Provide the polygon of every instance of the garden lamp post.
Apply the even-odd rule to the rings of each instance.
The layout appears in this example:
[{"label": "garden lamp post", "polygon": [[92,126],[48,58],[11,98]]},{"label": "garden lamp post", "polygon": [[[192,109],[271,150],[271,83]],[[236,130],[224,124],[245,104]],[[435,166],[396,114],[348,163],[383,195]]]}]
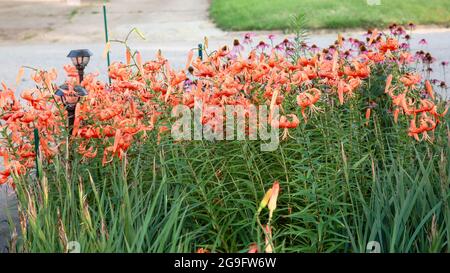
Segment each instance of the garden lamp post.
[{"label": "garden lamp post", "polygon": [[78,72],[80,85],[83,80],[84,74],[84,70],[87,65],[89,62],[92,55],[91,51],[87,49],[79,49],[77,50],[71,50],[67,56],[67,57],[71,58],[73,64],[76,68]]},{"label": "garden lamp post", "polygon": [[69,90],[68,84],[64,84],[59,87],[55,93],[55,95],[61,97],[61,100],[67,112],[68,116],[68,118],[69,134],[72,135],[72,132],[75,119],[75,114],[76,106],[79,101],[81,97],[87,96],[87,90],[81,86],[77,85],[73,88],[74,94],[69,94],[65,93]]},{"label": "garden lamp post", "polygon": [[[60,97],[63,104],[68,114],[68,118],[69,134],[72,135],[72,132],[75,118],[75,114],[76,106],[80,99],[80,98],[89,95],[86,89],[80,85],[75,85],[73,89],[74,93],[68,94],[67,91],[69,90],[69,86],[67,84],[63,84],[56,90],[55,95]],[[84,70],[88,63],[92,54],[89,50],[85,49],[78,50],[71,50],[67,57],[71,58],[72,62],[76,68],[78,72],[79,78],[79,84],[83,81],[84,74]]]}]

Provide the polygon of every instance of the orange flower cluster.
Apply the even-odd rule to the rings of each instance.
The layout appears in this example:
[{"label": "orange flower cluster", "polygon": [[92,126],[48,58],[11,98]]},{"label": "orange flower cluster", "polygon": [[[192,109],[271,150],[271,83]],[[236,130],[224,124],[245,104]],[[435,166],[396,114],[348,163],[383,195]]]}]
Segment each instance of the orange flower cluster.
[{"label": "orange flower cluster", "polygon": [[[392,103],[394,106],[394,120],[397,122],[399,114],[404,114],[410,118],[410,127],[407,135],[414,137],[418,142],[422,139],[426,140],[430,140],[429,132],[434,130],[439,123],[441,118],[445,116],[448,111],[448,106],[442,113],[438,113],[436,104],[432,101],[435,97],[432,86],[428,80],[425,81],[425,92],[428,98],[424,98],[414,99],[409,93],[416,88],[416,87],[421,81],[420,75],[416,74],[407,74],[402,76],[399,80],[402,84],[402,91],[395,94],[394,90],[397,88],[392,87],[392,75],[388,75],[385,91],[392,99]],[[422,133],[422,138],[418,137]],[[419,123],[419,127],[417,127],[417,123]]]},{"label": "orange flower cluster", "polygon": [[21,97],[25,103],[21,103],[12,90],[2,83],[2,90],[0,93],[0,130],[4,137],[0,139],[0,157],[3,157],[3,162],[4,168],[0,173],[0,184],[5,183],[13,173],[20,175],[26,173],[28,168],[34,167],[36,154],[34,146],[34,128],[38,129],[40,137],[40,146],[42,154],[47,158],[53,157],[58,151],[58,137],[61,133],[64,117],[53,102],[50,100],[53,96],[53,87],[51,82],[56,79],[56,73],[54,70],[49,72],[40,72],[33,75],[33,79],[37,83],[48,87],[44,88],[29,89],[22,92]]},{"label": "orange flower cluster", "polygon": [[[341,105],[360,92],[376,67],[384,66],[393,76],[387,76],[386,93],[392,102],[395,121],[400,113],[411,118],[409,135],[419,140],[421,133],[426,140],[430,131],[434,130],[446,111],[438,112],[431,84],[427,81],[424,95],[421,99],[421,78],[414,74],[404,74],[401,70],[417,59],[409,53],[407,45],[391,35],[371,31],[365,43],[353,38],[345,39],[340,36],[334,45],[322,50],[286,39],[279,44],[271,47],[263,42],[245,52],[243,46],[236,40],[232,49],[227,46],[205,55],[205,59],[193,58],[192,50],[188,55],[186,69],[179,71],[172,69],[166,59],[159,52],[154,60],[143,62],[139,52],[132,53],[127,49],[125,63],[115,62],[109,68],[110,85],[98,80],[94,74],[87,74],[81,85],[88,90],[88,96],[82,99],[76,109],[76,115],[71,142],[79,144],[77,151],[86,160],[100,156],[104,165],[115,157],[122,158],[134,142],[146,137],[147,131],[156,129],[159,135],[169,130],[171,109],[178,105],[185,105],[193,109],[195,100],[201,100],[203,104],[224,107],[228,105],[240,105],[248,110],[251,105],[268,105],[272,114],[275,106],[280,106],[281,114],[272,125],[284,129],[287,136],[287,130],[295,128],[300,124],[299,114],[307,121],[309,116],[318,110],[320,104],[336,101]],[[34,165],[34,137],[32,131],[37,127],[40,137],[40,152],[45,159],[50,160],[58,152],[58,148],[65,138],[67,114],[60,100],[54,96],[56,75],[55,71],[38,71],[32,77],[38,87],[23,91],[21,96],[25,103],[20,103],[12,90],[3,84],[0,93],[0,130],[2,134],[0,156],[4,158],[4,168],[0,173],[0,183],[5,183],[12,173],[22,174]],[[78,81],[78,75],[73,66],[65,66],[68,77],[69,93]],[[222,118],[205,112],[202,121],[209,122]],[[370,105],[365,118],[370,118]]]}]

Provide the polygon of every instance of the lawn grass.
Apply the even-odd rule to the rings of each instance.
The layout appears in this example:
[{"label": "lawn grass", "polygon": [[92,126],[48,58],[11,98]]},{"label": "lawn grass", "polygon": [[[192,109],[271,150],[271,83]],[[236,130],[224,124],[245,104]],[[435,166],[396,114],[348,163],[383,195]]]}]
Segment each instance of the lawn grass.
[{"label": "lawn grass", "polygon": [[366,0],[249,0],[213,0],[210,9],[210,14],[214,22],[222,29],[239,31],[248,30],[284,30],[289,28],[289,15],[306,14],[309,29],[332,29],[355,28],[383,27],[391,23],[404,23],[413,22],[417,24],[436,24],[446,26],[450,26],[450,1],[444,0],[431,0],[427,1],[415,0],[381,0],[381,5],[368,5]]}]

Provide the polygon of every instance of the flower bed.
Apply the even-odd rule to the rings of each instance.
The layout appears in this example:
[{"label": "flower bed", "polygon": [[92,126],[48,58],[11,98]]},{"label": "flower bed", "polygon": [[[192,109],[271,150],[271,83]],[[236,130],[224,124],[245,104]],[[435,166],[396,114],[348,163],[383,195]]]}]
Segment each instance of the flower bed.
[{"label": "flower bed", "polygon": [[[308,161],[301,164],[309,170],[304,174],[311,179],[310,172],[337,159],[343,168],[347,184],[351,175],[346,151],[352,149],[352,140],[357,145],[368,143],[375,145],[366,156],[352,163],[355,170],[371,157],[371,167],[361,171],[361,180],[369,169],[376,178],[378,160],[385,162],[390,153],[411,154],[403,149],[437,149],[441,157],[447,155],[441,145],[448,145],[448,106],[433,89],[439,88],[439,83],[421,75],[414,67],[429,68],[434,60],[429,53],[419,52],[412,54],[409,50],[409,35],[402,26],[393,26],[390,33],[368,31],[366,41],[338,36],[335,44],[325,49],[309,46],[298,38],[286,39],[279,44],[273,44],[271,39],[253,45],[252,36],[247,34],[242,44],[236,40],[232,48],[226,46],[211,52],[206,51],[204,59],[193,57],[193,50],[188,53],[186,69],[179,71],[172,69],[168,61],[159,53],[154,60],[144,62],[139,52],[133,52],[127,45],[125,62],[114,62],[109,69],[110,84],[98,80],[94,74],[87,75],[81,84],[89,93],[77,106],[72,136],[66,124],[67,115],[59,98],[54,95],[57,76],[55,71],[35,70],[32,75],[37,87],[21,92],[22,104],[13,91],[3,83],[0,101],[2,125],[0,129],[2,133],[0,156],[4,158],[5,168],[0,173],[0,183],[19,183],[26,207],[35,210],[24,176],[39,163],[38,169],[47,180],[63,176],[68,180],[78,179],[73,171],[83,167],[112,165],[110,174],[97,173],[98,183],[129,172],[132,164],[137,171],[144,167],[145,163],[140,161],[140,151],[152,145],[157,153],[173,152],[175,162],[178,149],[191,145],[171,138],[170,132],[175,121],[171,114],[175,107],[182,105],[194,110],[196,100],[201,100],[204,105],[224,108],[228,105],[241,105],[250,120],[254,114],[249,107],[253,105],[264,105],[268,107],[272,127],[281,129],[282,145],[307,145],[306,149],[295,146],[298,152],[282,160],[293,160],[301,152]],[[64,68],[67,73],[68,95],[72,94],[78,82],[78,75],[74,67],[68,65]],[[203,110],[201,121],[202,125],[220,126],[222,117]],[[284,182],[276,183],[291,198],[297,194],[288,190],[289,172],[284,162],[276,171],[284,173]],[[273,250],[271,226],[262,227],[266,238],[265,249]],[[213,230],[219,230],[220,216],[209,210],[210,217],[214,217]],[[33,130],[38,129],[39,140],[37,158]],[[322,159],[315,158],[321,148],[314,145],[322,144],[326,158]],[[236,245],[231,245],[217,247],[223,251],[236,251]],[[254,167],[264,169],[265,154],[261,152],[261,162]],[[218,179],[226,174],[218,166],[215,175]],[[103,227],[115,219],[105,220],[103,215],[99,224]],[[320,181],[329,177],[314,173],[314,180]],[[287,218],[292,212],[293,203],[287,202]],[[220,147],[232,147],[237,143],[224,141]],[[228,181],[239,180],[240,174],[229,175]],[[269,205],[271,221],[276,199]],[[342,141],[331,135],[331,129],[342,136]],[[163,166],[154,163],[153,175]],[[194,179],[196,171],[192,169],[192,178],[199,183],[210,181]],[[113,167],[119,162],[123,163],[121,172]],[[88,219],[89,211],[82,209],[83,219]],[[364,132],[364,136],[351,136],[352,132]],[[282,179],[275,175],[267,183]],[[244,47],[251,47],[250,53],[246,56]],[[279,115],[272,116],[275,108],[279,109]],[[214,150],[215,141],[207,148]],[[235,173],[230,165],[227,173]],[[81,187],[79,196],[85,196]],[[283,249],[288,251],[290,247],[285,245]],[[342,132],[343,127],[351,132]],[[362,146],[357,146],[362,151],[366,149]],[[367,189],[368,194],[376,189]]]},{"label": "flower bed", "polygon": [[[226,46],[212,53],[204,60],[197,58],[192,61],[192,50],[189,56],[187,71],[178,72],[170,68],[168,61],[160,54],[155,60],[143,62],[139,52],[132,54],[127,48],[126,63],[115,62],[109,69],[109,76],[113,81],[110,86],[97,80],[95,75],[88,75],[81,85],[90,91],[88,97],[77,107],[75,126],[72,137],[78,144],[78,152],[86,159],[102,156],[105,165],[115,156],[122,157],[137,135],[154,129],[161,133],[169,129],[163,120],[168,118],[172,107],[182,104],[192,107],[195,99],[200,98],[206,105],[252,105],[267,104],[272,108],[276,105],[282,106],[284,110],[277,125],[286,130],[297,127],[300,121],[297,115],[300,111],[305,123],[312,111],[317,111],[322,103],[344,104],[353,97],[362,95],[366,102],[365,118],[369,122],[372,111],[376,111],[380,99],[387,103],[396,123],[400,114],[405,116],[404,121],[409,123],[408,134],[418,140],[431,140],[430,135],[449,108],[436,102],[432,84],[408,68],[416,61],[426,66],[431,64],[430,55],[413,55],[408,51],[409,47],[404,30],[399,26],[392,36],[376,32],[370,33],[366,42],[338,37],[336,44],[322,51],[288,40],[272,47],[261,41],[248,56],[241,56],[242,47],[237,40],[231,50]],[[57,153],[66,127],[63,106],[53,94],[56,89],[56,71],[38,71],[32,76],[37,85],[35,89],[24,90],[21,95],[27,104],[20,104],[13,91],[3,84],[1,96],[3,142],[1,154],[7,167],[2,173],[2,184],[7,181],[11,173],[24,174],[26,169],[34,166],[35,160],[33,128],[38,128],[40,137],[40,148],[44,158],[49,160]],[[372,70],[382,68],[386,80],[384,94],[363,94]],[[65,69],[68,77],[69,93],[74,93],[73,88],[79,79],[75,67],[67,65]],[[213,117],[203,116],[203,123],[214,122]],[[243,42],[250,43],[251,38],[247,37]]]}]

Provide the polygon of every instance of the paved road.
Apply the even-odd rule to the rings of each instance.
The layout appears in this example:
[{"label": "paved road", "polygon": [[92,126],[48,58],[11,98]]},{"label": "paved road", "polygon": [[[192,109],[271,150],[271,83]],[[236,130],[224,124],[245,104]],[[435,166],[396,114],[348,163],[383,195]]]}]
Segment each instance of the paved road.
[{"label": "paved road", "polygon": [[[0,80],[5,81],[9,86],[14,86],[17,73],[21,65],[26,65],[38,68],[57,68],[61,73],[60,81],[64,81],[62,68],[64,64],[70,63],[69,59],[65,57],[70,49],[83,48],[89,48],[94,54],[91,61],[86,70],[88,72],[99,71],[104,80],[106,73],[106,60],[102,58],[102,54],[104,47],[104,43],[100,42],[96,43],[79,43],[73,42],[71,43],[48,43],[24,45],[0,45]],[[131,42],[132,47],[142,52],[144,59],[152,59],[160,48],[163,53],[169,60],[172,66],[176,68],[181,68],[185,66],[187,52],[203,40],[200,38],[196,41],[167,41],[163,42],[145,41],[137,41]],[[418,33],[413,35],[412,45],[414,50],[422,48],[431,52],[437,60],[434,66],[434,78],[444,80],[443,68],[438,64],[442,61],[446,61],[450,60],[450,30],[425,33]],[[244,33],[228,33],[214,39],[210,39],[210,49],[217,48],[226,44],[230,45],[234,37],[242,37]],[[310,35],[309,41],[323,47],[333,43],[336,38],[336,34],[326,34],[324,35]],[[111,57],[112,61],[117,60],[123,60],[124,54],[124,47],[120,44],[114,43],[112,46]],[[22,89],[31,85],[32,84],[27,73],[18,89]],[[417,42],[423,38],[428,41],[428,45],[420,46]],[[279,40],[285,36],[278,34]],[[361,36],[361,34],[355,33],[356,37]],[[261,35],[262,39],[266,35]]]},{"label": "paved road", "polygon": [[[86,72],[99,71],[102,79],[106,81],[106,61],[101,57],[104,47],[103,38],[102,17],[99,13],[100,7],[92,1],[83,1],[89,4],[79,7],[67,7],[56,1],[48,1],[38,5],[28,2],[0,0],[0,80],[15,88],[16,74],[22,64],[38,68],[57,68],[61,76],[63,64],[70,63],[66,56],[70,49],[89,48],[94,54]],[[123,38],[132,27],[138,27],[147,37],[146,41],[132,40],[131,46],[142,52],[144,59],[151,59],[160,48],[174,68],[184,67],[188,51],[202,41],[204,36],[209,37],[211,50],[230,43],[235,38],[241,38],[244,33],[227,33],[216,28],[208,19],[208,0],[149,0],[145,1],[131,0],[124,1],[110,0],[108,6],[111,38]],[[413,36],[413,50],[419,49],[418,40],[426,39],[429,43],[423,48],[432,52],[438,61],[450,60],[450,30],[417,31]],[[13,192],[4,186],[0,186],[0,252],[4,249],[8,231],[6,208],[17,225],[16,201]],[[321,47],[325,47],[335,41],[337,33],[318,35],[310,35],[309,41]],[[123,60],[124,50],[120,44],[112,44],[111,60]],[[17,90],[33,86],[28,72]],[[434,65],[434,78],[443,79],[444,75],[440,66]],[[268,33],[259,33],[258,40]],[[283,34],[277,33],[279,39],[283,39]],[[362,33],[353,33],[357,37]],[[63,81],[63,75],[58,80]]]},{"label": "paved road", "polygon": [[[57,68],[60,72],[63,65],[70,61],[65,57],[70,49],[89,48],[95,54],[86,71],[99,71],[102,76],[106,74],[106,61],[101,57],[104,46],[102,7],[97,0],[81,0],[81,6],[66,5],[66,1],[48,0],[0,0],[0,78],[10,85],[14,84],[18,69],[22,65],[44,68]],[[132,47],[142,51],[144,59],[152,58],[157,50],[161,49],[174,67],[180,68],[184,66],[187,52],[201,42],[206,35],[209,39],[211,49],[231,43],[234,38],[241,38],[244,33],[229,33],[219,29],[209,20],[208,9],[210,0],[109,0],[107,6],[110,37],[114,39],[123,39],[132,27],[138,27],[147,37],[147,41],[140,41],[136,36],[132,40]],[[427,49],[434,53],[437,60],[450,60],[450,29],[444,31],[437,29],[423,31],[413,35],[412,44],[418,48],[418,41],[423,38],[428,39]],[[337,33],[321,35],[310,35],[310,41],[324,47],[334,42]],[[123,46],[114,43],[112,50],[112,60],[122,60],[124,55]],[[442,70],[436,67],[436,78],[443,78]],[[25,80],[19,88],[30,86],[30,82]],[[276,32],[281,40],[284,35]],[[361,33],[350,33],[357,36]],[[269,33],[261,33],[262,37]]]}]

